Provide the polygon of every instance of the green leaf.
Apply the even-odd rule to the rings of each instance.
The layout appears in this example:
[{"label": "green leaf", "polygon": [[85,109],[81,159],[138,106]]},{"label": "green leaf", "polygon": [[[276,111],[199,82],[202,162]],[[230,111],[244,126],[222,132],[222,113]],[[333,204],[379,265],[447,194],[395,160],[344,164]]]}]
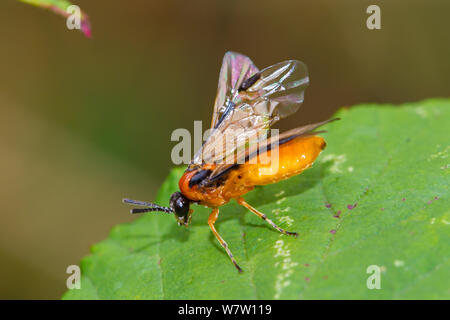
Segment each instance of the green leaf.
[{"label": "green leaf", "polygon": [[[248,202],[266,214],[282,227],[300,233],[298,239],[281,235],[269,225],[234,202],[223,207],[216,226],[244,270],[242,274],[238,273],[210,231],[207,222],[210,209],[194,206],[193,222],[189,228],[178,227],[173,216],[162,213],[145,214],[132,223],[116,226],[107,239],[93,246],[91,255],[83,259],[81,289],[67,291],[65,299],[93,298],[106,299],[400,299],[449,299],[450,208],[449,189],[450,158],[449,154],[450,100],[428,100],[399,106],[369,104],[341,110],[336,114],[343,119],[328,125],[325,136],[328,145],[312,168],[297,176],[273,185],[258,188],[244,197]],[[184,169],[174,169],[163,185],[156,200],[166,206],[171,193],[177,190],[177,182]],[[380,268],[381,289],[367,289],[367,268],[373,264]],[[128,207],[117,207],[127,213]]]},{"label": "green leaf", "polygon": [[[67,18],[71,14],[66,11],[72,4],[71,2],[64,0],[19,0],[20,1],[32,5],[40,7],[51,10],[55,13]],[[91,28],[88,16],[83,12],[79,12],[81,13],[80,22],[80,29],[86,37],[91,37],[92,31],[91,33]]]}]

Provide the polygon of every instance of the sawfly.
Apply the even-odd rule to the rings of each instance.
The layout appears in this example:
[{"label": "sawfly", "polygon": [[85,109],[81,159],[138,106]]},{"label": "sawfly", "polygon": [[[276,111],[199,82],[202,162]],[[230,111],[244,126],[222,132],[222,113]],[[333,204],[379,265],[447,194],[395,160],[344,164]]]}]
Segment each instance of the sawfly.
[{"label": "sawfly", "polygon": [[270,128],[275,122],[296,112],[304,99],[304,92],[309,83],[306,65],[298,60],[287,60],[259,70],[247,56],[233,52],[227,52],[223,59],[211,123],[211,132],[201,148],[196,153],[179,181],[179,190],[171,195],[169,207],[160,206],[154,203],[127,199],[123,199],[124,203],[136,205],[142,207],[131,209],[132,214],[158,211],[173,214],[179,225],[188,226],[191,221],[192,213],[191,204],[203,205],[212,209],[207,223],[237,269],[242,272],[228,245],[216,230],[215,223],[219,215],[219,207],[233,199],[269,224],[283,234],[298,237],[297,233],[284,230],[278,226],[264,214],[247,203],[242,196],[258,186],[270,184],[295,176],[311,166],[326,145],[325,140],[316,134],[324,131],[313,132],[317,128],[335,119],[329,120],[296,128],[280,134],[272,134]]}]

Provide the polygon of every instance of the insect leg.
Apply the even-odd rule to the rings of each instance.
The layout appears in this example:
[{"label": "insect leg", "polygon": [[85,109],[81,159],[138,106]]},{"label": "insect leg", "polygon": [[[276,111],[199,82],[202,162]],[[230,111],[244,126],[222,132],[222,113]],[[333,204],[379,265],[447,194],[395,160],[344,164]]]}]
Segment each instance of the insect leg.
[{"label": "insect leg", "polygon": [[233,255],[229,249],[227,244],[222,238],[216,230],[214,225],[216,220],[217,220],[219,212],[219,208],[214,208],[210,215],[208,219],[208,223],[212,231],[219,242],[226,251],[232,262],[238,270],[240,272],[242,272],[242,270],[237,263],[234,258]]},{"label": "insect leg", "polygon": [[286,235],[291,235],[297,237],[299,233],[287,231],[279,227],[271,220],[264,214],[260,212],[247,203],[242,197],[241,197],[237,199],[238,204],[239,204],[243,206],[248,209],[259,217],[267,222],[280,232]]}]

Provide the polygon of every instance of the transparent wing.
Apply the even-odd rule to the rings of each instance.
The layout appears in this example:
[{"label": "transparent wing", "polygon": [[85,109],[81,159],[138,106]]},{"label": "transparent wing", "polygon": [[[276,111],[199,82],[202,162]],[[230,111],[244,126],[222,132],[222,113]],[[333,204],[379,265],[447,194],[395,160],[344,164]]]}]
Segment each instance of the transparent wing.
[{"label": "transparent wing", "polygon": [[309,82],[306,66],[301,61],[291,60],[281,62],[260,71],[252,64],[250,59],[242,55],[226,56],[233,53],[226,53],[222,67],[218,93],[215,106],[215,115],[213,115],[212,130],[207,140],[194,157],[191,164],[213,163],[223,165],[231,165],[237,162],[238,154],[243,152],[257,142],[266,139],[268,135],[268,129],[277,121],[294,113],[303,102],[304,92]]},{"label": "transparent wing", "polygon": [[309,79],[306,65],[300,61],[294,60],[290,60],[281,62],[261,70],[259,79],[244,92],[242,94],[243,101],[247,96],[249,101],[255,113],[268,115],[271,124],[296,112],[304,100],[304,91],[309,84]]},{"label": "transparent wing", "polygon": [[215,128],[218,124],[219,121],[225,112],[238,91],[241,84],[251,76],[259,72],[258,68],[253,63],[247,56],[230,51],[225,53],[222,64],[219,77],[218,87],[211,124],[211,128]]}]

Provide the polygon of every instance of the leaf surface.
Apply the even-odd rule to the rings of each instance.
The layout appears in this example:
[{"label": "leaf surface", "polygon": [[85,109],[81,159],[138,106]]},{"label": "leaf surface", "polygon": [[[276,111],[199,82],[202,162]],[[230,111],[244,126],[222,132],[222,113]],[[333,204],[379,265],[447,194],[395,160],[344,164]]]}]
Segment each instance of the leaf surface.
[{"label": "leaf surface", "polygon": [[[449,131],[450,125],[450,100],[435,99],[400,106],[368,104],[341,110],[335,115],[343,119],[326,126],[327,147],[312,168],[297,176],[273,185],[257,188],[245,196],[246,200],[286,229],[299,232],[298,239],[284,236],[234,202],[222,207],[216,226],[244,270],[242,274],[238,273],[210,231],[207,222],[210,209],[194,206],[193,222],[189,228],[178,227],[173,217],[166,214],[146,214],[131,223],[115,226],[108,238],[92,247],[92,254],[82,260],[81,290],[70,290],[63,297],[68,299],[323,299],[449,299],[450,207],[449,193],[450,151]],[[177,191],[177,182],[184,169],[174,169],[163,185],[157,198],[158,203],[166,205],[172,192]],[[373,272],[367,273],[367,268],[372,265],[379,267],[381,289],[368,289],[367,282]],[[128,208],[118,206],[118,210],[126,212]]]}]

